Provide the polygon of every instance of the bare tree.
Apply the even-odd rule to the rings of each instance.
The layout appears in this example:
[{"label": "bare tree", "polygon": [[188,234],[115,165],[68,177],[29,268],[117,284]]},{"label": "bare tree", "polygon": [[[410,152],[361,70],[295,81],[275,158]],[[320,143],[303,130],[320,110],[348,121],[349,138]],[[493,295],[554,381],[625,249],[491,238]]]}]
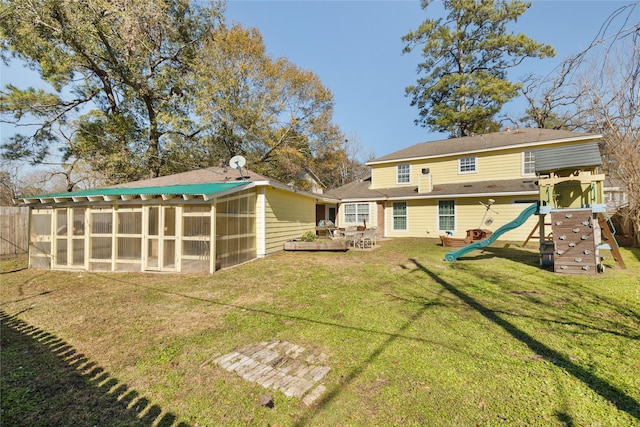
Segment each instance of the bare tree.
[{"label": "bare tree", "polygon": [[551,77],[543,77],[530,75],[524,79],[521,91],[529,106],[525,112],[525,116],[515,120],[508,120],[531,127],[552,129],[575,130],[575,110],[571,108],[577,101],[580,95],[574,91],[569,93],[570,85],[569,81],[573,68],[573,62],[571,57],[561,65],[559,72]]},{"label": "bare tree", "polygon": [[640,245],[640,37],[636,36],[622,42],[617,49],[609,49],[603,61],[595,64],[592,69],[583,73],[578,83],[581,94],[577,107],[579,115],[578,119],[586,130],[603,134],[601,147],[605,162],[605,171],[612,178],[620,180],[624,184],[628,197],[628,207],[623,211],[634,230],[636,247]]},{"label": "bare tree", "polygon": [[568,58],[547,78],[531,76],[525,81],[522,92],[529,105],[525,116],[519,119],[518,123],[544,128],[579,130],[603,134],[601,148],[605,163],[604,168],[607,175],[622,182],[628,195],[628,206],[622,211],[633,228],[636,246],[640,245],[640,49],[640,25],[637,14],[640,9],[640,1],[620,7],[605,19],[589,46],[577,54]]},{"label": "bare tree", "polygon": [[30,196],[40,194],[55,192],[63,192],[68,184],[61,176],[56,168],[47,168],[43,166],[39,168],[35,169],[29,166],[26,162],[1,160],[0,163],[0,205],[13,205],[13,200],[21,196]]}]

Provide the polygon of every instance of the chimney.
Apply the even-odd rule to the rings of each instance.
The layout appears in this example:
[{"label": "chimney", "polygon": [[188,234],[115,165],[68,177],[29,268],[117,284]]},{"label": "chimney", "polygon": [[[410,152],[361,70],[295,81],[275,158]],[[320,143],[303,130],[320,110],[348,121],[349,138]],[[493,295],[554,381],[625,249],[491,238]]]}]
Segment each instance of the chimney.
[{"label": "chimney", "polygon": [[428,193],[432,191],[433,186],[432,181],[432,177],[430,173],[430,168],[423,168],[421,174],[418,179],[418,193],[422,194],[423,193]]}]

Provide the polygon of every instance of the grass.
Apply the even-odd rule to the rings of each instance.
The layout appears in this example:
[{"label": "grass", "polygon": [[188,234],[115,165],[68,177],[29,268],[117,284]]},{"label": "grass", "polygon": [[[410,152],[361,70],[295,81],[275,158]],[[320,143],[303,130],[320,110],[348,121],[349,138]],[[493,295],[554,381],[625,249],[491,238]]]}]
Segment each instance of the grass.
[{"label": "grass", "polygon": [[[374,251],[322,252],[287,252],[209,275],[118,274],[24,270],[24,261],[1,261],[1,421],[3,425],[172,426],[238,425],[319,426],[395,425],[464,426],[628,426],[640,424],[640,250],[621,249],[628,269],[620,270],[609,258],[605,274],[590,276],[561,275],[539,268],[536,250],[499,246],[470,254],[455,263],[442,262],[446,250],[434,240],[402,239],[386,241]],[[214,363],[216,357],[248,345],[271,340],[287,341],[326,355],[331,370],[323,380],[326,392],[311,406],[225,371]],[[273,396],[273,408],[262,406],[258,398],[265,393]]]}]

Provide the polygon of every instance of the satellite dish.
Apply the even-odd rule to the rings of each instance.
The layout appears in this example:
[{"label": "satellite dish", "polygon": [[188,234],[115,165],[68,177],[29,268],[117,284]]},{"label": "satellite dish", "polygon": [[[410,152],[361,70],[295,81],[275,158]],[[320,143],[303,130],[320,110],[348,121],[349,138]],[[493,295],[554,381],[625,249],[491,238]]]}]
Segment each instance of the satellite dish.
[{"label": "satellite dish", "polygon": [[493,223],[494,219],[490,217],[489,218],[488,217],[484,223],[485,223],[485,225],[489,226]]},{"label": "satellite dish", "polygon": [[231,167],[236,168],[239,172],[240,176],[239,180],[243,180],[246,178],[243,173],[242,168],[246,163],[246,159],[242,156],[240,155],[236,155],[231,158],[229,162]]},{"label": "satellite dish", "polygon": [[245,166],[246,162],[246,159],[242,156],[240,155],[236,155],[231,158],[229,162],[230,166],[237,169],[240,169]]}]

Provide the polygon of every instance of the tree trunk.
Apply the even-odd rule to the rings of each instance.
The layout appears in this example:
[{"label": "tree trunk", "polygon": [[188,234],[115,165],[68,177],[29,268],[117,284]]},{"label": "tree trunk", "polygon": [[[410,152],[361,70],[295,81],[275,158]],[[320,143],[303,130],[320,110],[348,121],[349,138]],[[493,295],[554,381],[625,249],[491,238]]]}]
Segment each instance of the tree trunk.
[{"label": "tree trunk", "polygon": [[145,103],[147,107],[149,122],[149,145],[147,151],[147,161],[149,172],[149,174],[152,178],[159,177],[161,172],[162,160],[160,156],[160,141],[161,133],[158,129],[158,125],[156,113],[153,105],[153,101],[149,97],[145,97]]}]

